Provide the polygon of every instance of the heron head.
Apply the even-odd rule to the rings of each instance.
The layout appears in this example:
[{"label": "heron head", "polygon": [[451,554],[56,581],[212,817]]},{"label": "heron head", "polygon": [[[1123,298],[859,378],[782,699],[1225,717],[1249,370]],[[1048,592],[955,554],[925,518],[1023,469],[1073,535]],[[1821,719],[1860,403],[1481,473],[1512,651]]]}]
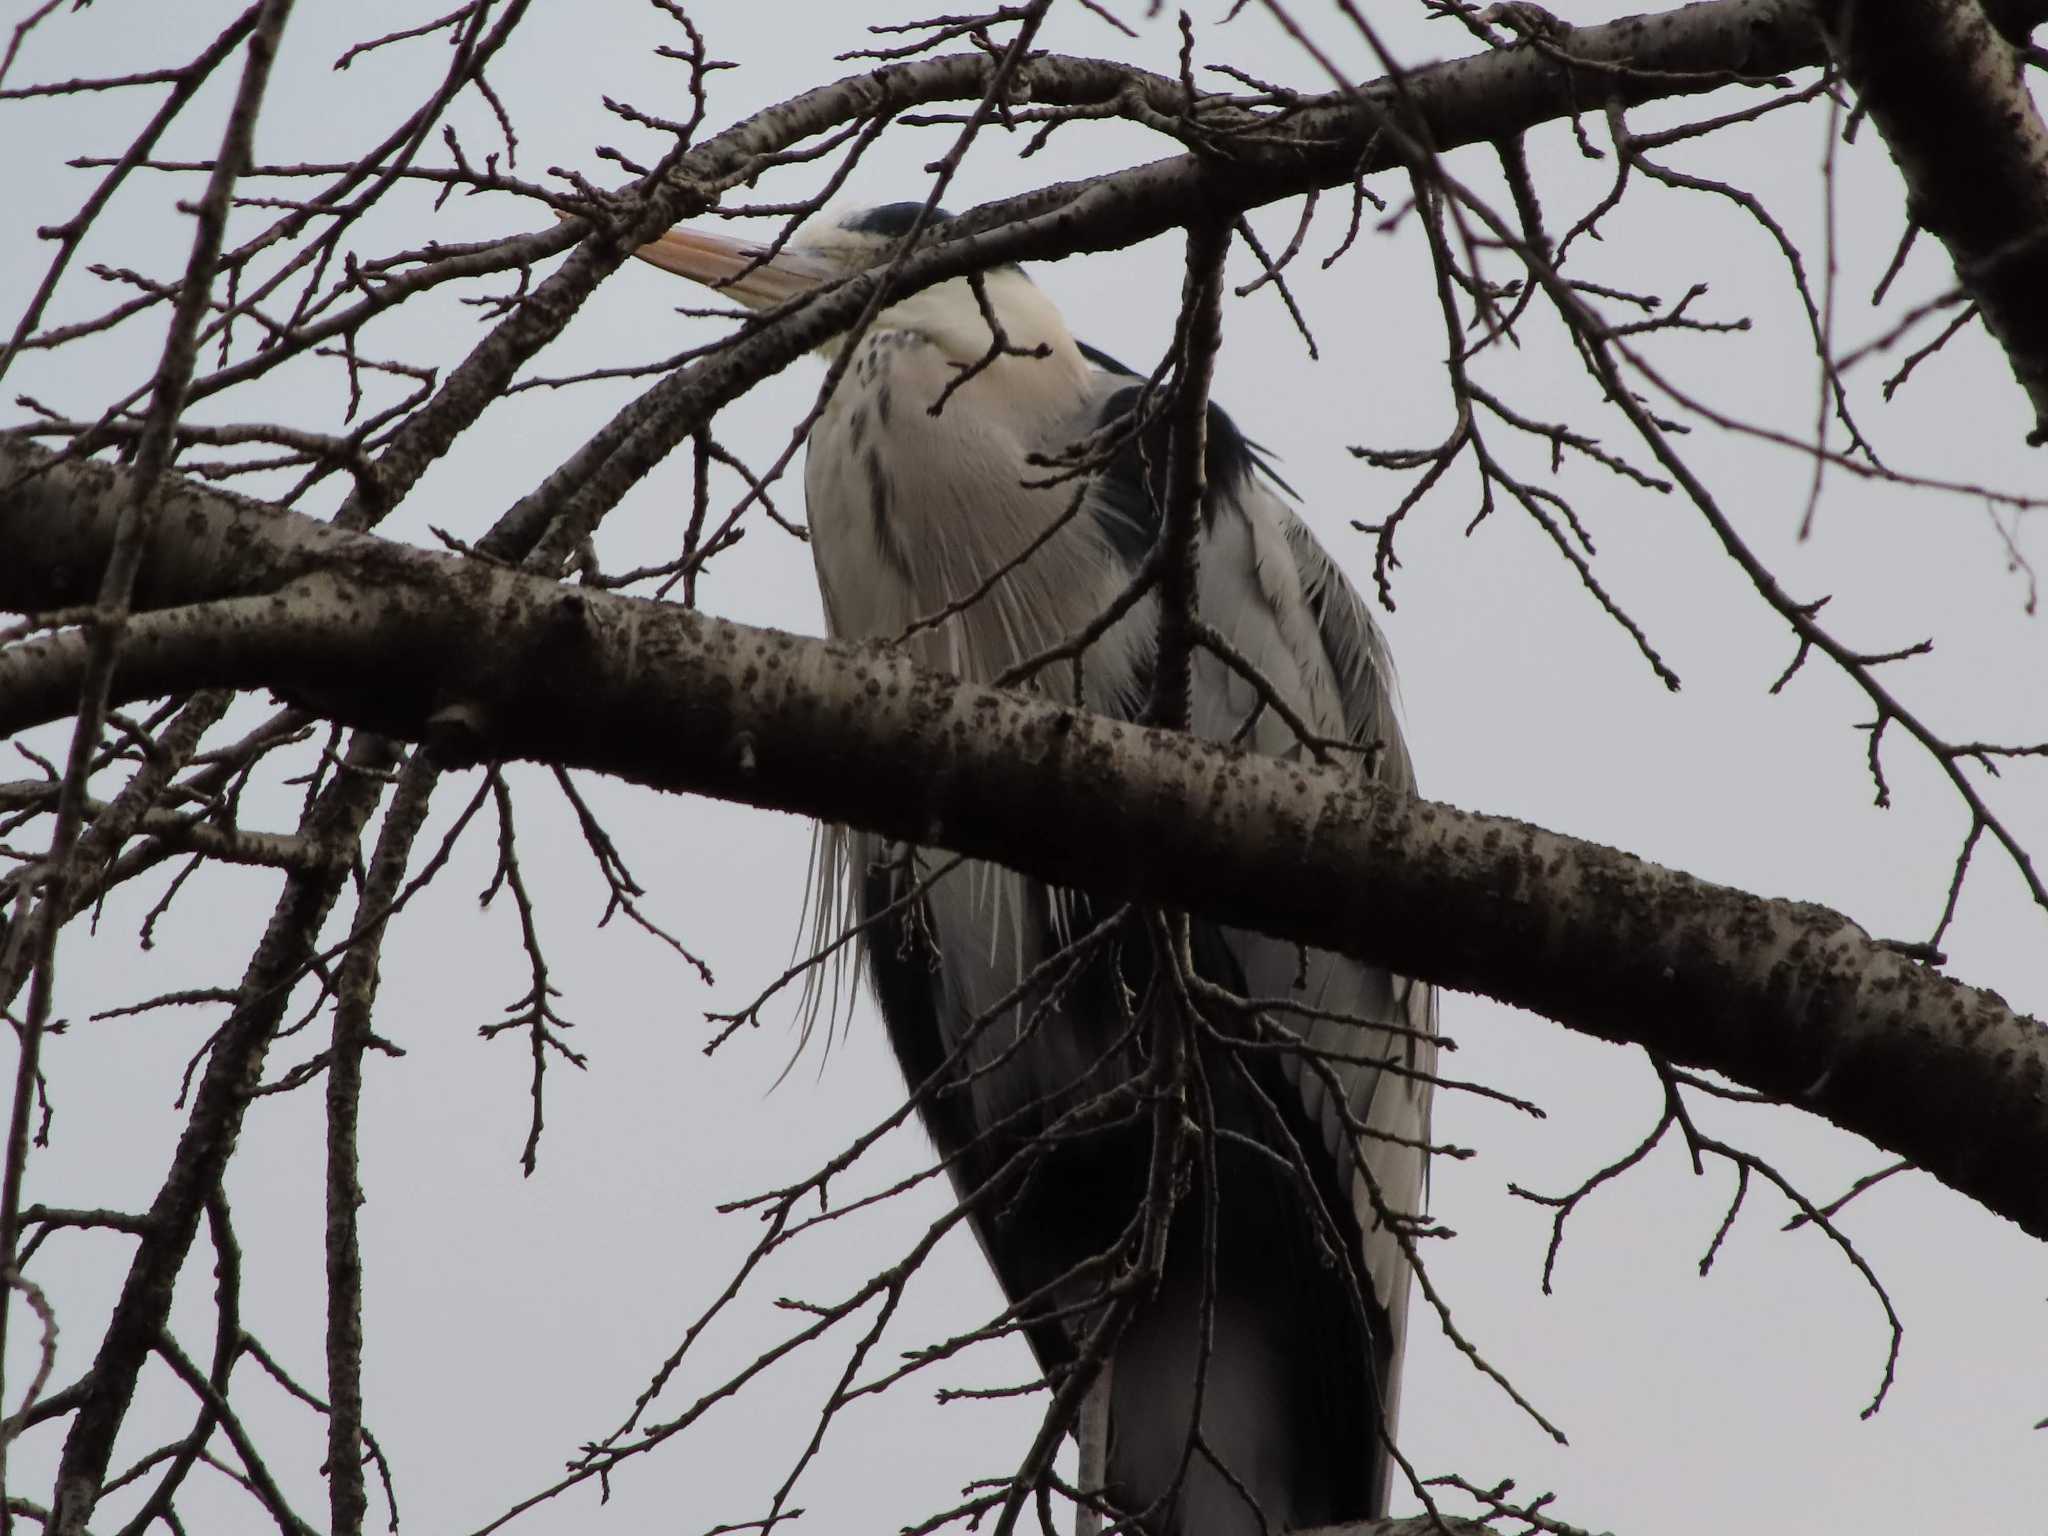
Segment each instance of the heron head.
[{"label": "heron head", "polygon": [[[705,229],[680,227],[639,248],[636,255],[659,268],[701,283],[753,310],[769,309],[842,278],[856,275],[885,261],[918,226],[923,203],[905,202],[819,214],[804,224],[779,248]],[[991,341],[988,320],[968,278],[945,281],[891,304],[877,317],[876,328],[915,331],[963,367],[984,355]],[[1044,346],[1079,367],[1079,354],[1056,309],[1014,262],[983,272],[981,287],[1011,346],[1023,350]],[[952,215],[935,208],[923,219],[923,229],[947,222]]]}]

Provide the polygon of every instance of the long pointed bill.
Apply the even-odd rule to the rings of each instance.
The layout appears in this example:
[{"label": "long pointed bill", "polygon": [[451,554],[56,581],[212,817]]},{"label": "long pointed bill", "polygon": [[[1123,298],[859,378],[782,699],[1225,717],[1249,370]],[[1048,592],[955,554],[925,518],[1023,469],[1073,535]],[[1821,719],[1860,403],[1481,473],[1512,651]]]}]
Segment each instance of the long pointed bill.
[{"label": "long pointed bill", "polygon": [[679,227],[640,247],[635,254],[644,261],[704,285],[755,309],[770,308],[809,291],[844,273],[838,265],[814,253],[786,248],[765,261],[766,246],[700,230]]}]

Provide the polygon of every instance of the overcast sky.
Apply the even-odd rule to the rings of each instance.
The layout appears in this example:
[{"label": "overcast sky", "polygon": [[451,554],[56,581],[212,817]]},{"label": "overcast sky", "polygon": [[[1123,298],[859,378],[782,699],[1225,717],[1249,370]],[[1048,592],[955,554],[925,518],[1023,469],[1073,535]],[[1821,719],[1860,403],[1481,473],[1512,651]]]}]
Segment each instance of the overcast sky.
[{"label": "overcast sky", "polygon": [[[538,1173],[520,1177],[529,1062],[523,1041],[476,1036],[528,987],[513,911],[476,905],[495,851],[483,821],[386,946],[379,1029],[408,1055],[370,1059],[364,1113],[369,1421],[391,1457],[409,1530],[469,1532],[550,1480],[578,1445],[612,1428],[751,1242],[757,1223],[714,1206],[797,1177],[896,1105],[902,1089],[865,998],[835,1048],[797,1063],[787,1006],[707,1060],[705,1011],[739,1007],[787,963],[797,933],[810,830],[798,819],[589,783],[660,921],[713,965],[712,987],[623,922],[596,932],[604,891],[546,774],[518,769],[520,838],[587,1073],[553,1070]],[[1418,1308],[1406,1377],[1403,1448],[1422,1470],[1558,1491],[1560,1518],[1630,1535],[2034,1528],[2048,1502],[2048,1256],[2011,1226],[1916,1173],[1885,1183],[1843,1216],[1907,1326],[1896,1388],[1867,1422],[1888,1339],[1881,1307],[1823,1236],[1782,1232],[1783,1201],[1757,1190],[1707,1279],[1696,1270],[1733,1185],[1669,1147],[1574,1217],[1549,1298],[1538,1287],[1549,1217],[1505,1189],[1561,1190],[1633,1145],[1661,1107],[1645,1058],[1475,999],[1444,999],[1451,1069],[1543,1104],[1542,1123],[1463,1094],[1438,1095],[1437,1133],[1479,1154],[1435,1169],[1433,1274],[1467,1336],[1571,1437],[1559,1448],[1465,1362]],[[1924,939],[1939,913],[1967,812],[1899,732],[1886,742],[1893,808],[1873,807],[1858,696],[1818,662],[1773,698],[1792,643],[1686,504],[1572,464],[1557,479],[1598,543],[1597,573],[1685,682],[1670,695],[1529,519],[1505,507],[1467,536],[1475,487],[1456,473],[1403,529],[1389,632],[1424,793],[1619,847],[1719,882],[1837,906],[1876,935]],[[1831,479],[1803,544],[1809,460],[1702,427],[1685,440],[1692,464],[1795,595],[1829,595],[1833,632],[1871,651],[1936,637],[1935,653],[1888,674],[1899,693],[1952,739],[2048,739],[2044,630],[1983,502]],[[1437,442],[1452,425],[1433,287],[1413,222],[1367,236],[1328,273],[1347,200],[1328,197],[1294,280],[1323,352],[1311,362],[1270,290],[1228,304],[1215,395],[1280,462],[1312,525],[1363,588],[1372,545],[1350,522],[1384,515],[1406,484],[1346,451]],[[274,874],[210,872],[136,945],[166,875],[139,882],[64,941],[59,1009],[75,1026],[47,1047],[55,1141],[30,1167],[32,1200],[138,1210],[152,1197],[179,1125],[178,1076],[218,1016],[194,1010],[85,1024],[90,1012],[178,988],[232,985],[272,904]],[[1808,433],[1817,389],[1804,317],[1769,236],[1729,201],[1639,184],[1572,261],[1578,277],[1673,297],[1706,282],[1696,313],[1751,327],[1646,344],[1683,388],[1750,423]],[[1021,1381],[1029,1358],[1010,1340],[847,1413],[799,1490],[805,1530],[894,1530],[1021,1458],[1044,1399],[933,1404],[932,1386]],[[805,1440],[850,1339],[802,1353],[615,1478],[607,1507],[587,1488],[522,1517],[522,1532],[696,1531],[757,1515]],[[537,7],[490,76],[518,126],[519,171],[619,179],[596,146],[658,152],[603,111],[604,95],[680,116],[674,26],[638,0]],[[246,1259],[246,1324],[310,1383],[321,1379],[321,1119],[317,1089],[255,1104],[229,1182]],[[1851,373],[1855,408],[1897,469],[2048,494],[2011,372],[1974,327],[1884,403],[1897,351]],[[264,161],[348,159],[423,97],[446,52],[425,41],[328,69],[348,42],[439,10],[386,3],[299,8],[257,143]],[[0,305],[9,327],[49,254],[33,231],[68,216],[93,183],[67,157],[120,153],[153,91],[0,105]],[[640,387],[606,385],[506,399],[384,527],[392,538],[473,537]],[[787,1253],[709,1336],[656,1409],[674,1411],[799,1322],[773,1298],[834,1299],[913,1242],[946,1198],[930,1185]],[[714,126],[856,67],[832,62],[884,8],[816,3],[695,8],[713,54],[742,66],[713,77]],[[1944,256],[1923,240],[1881,313],[1867,306],[1903,219],[1898,181],[1870,125],[1838,154],[1838,332],[1853,345],[1951,281]],[[1754,190],[1822,272],[1824,109],[1808,107],[1667,152],[1669,163]],[[1178,303],[1180,249],[1170,239],[1037,272],[1079,335],[1138,365],[1158,358]],[[1947,946],[1953,974],[2048,1011],[2048,923],[1991,848],[1980,850]],[[11,83],[147,68],[190,55],[228,6],[55,14],[28,42]],[[718,335],[718,323],[673,313],[703,297],[637,264],[609,283],[534,371],[556,374],[655,358]],[[1079,124],[1024,161],[1021,136],[985,135],[948,198],[954,208],[1171,152],[1133,127]],[[699,589],[712,612],[815,634],[822,626],[805,547],[756,517]],[[1818,1200],[1887,1162],[1885,1153],[1790,1111],[1701,1106],[1705,1125],[1774,1159]],[[24,361],[6,388],[84,416],[149,373],[160,313],[99,341]],[[1642,461],[1540,317],[1480,377],[1530,414],[1571,420]],[[184,265],[194,180],[138,179],[102,220],[82,258],[169,277]],[[35,1263],[62,1323],[60,1383],[85,1368],[127,1255],[125,1239],[59,1236]],[[542,227],[547,211],[516,200],[399,193],[356,234],[364,255]],[[901,1349],[971,1326],[999,1304],[976,1247],[960,1232],[942,1246],[888,1339]],[[607,569],[670,556],[689,500],[688,463],[658,469],[605,527]],[[1313,91],[1326,78],[1257,8],[1226,28],[1204,4],[1197,57]],[[302,1510],[324,1524],[319,1426],[279,1394],[236,1379]],[[772,461],[821,377],[808,362],[767,383],[719,418],[722,438],[758,466]],[[1044,45],[1174,68],[1174,18],[1119,0],[1138,41],[1062,6]],[[1552,126],[1528,144],[1554,230],[1599,198],[1613,171]],[[853,203],[922,197],[950,129],[889,134],[848,187]],[[449,303],[405,309],[365,350],[448,366],[480,335],[478,311]],[[345,389],[325,366],[202,410],[340,430]],[[2044,773],[2015,766],[1994,803],[2048,855]],[[156,1376],[137,1401],[130,1456],[183,1423],[183,1392]],[[261,1513],[204,1471],[190,1529],[256,1529]],[[929,1157],[921,1132],[887,1139],[840,1192],[880,1187]],[[1408,63],[1469,50],[1464,34],[1385,8]],[[210,1338],[211,1262],[201,1239],[176,1314],[193,1350]],[[45,1432],[11,1454],[8,1491],[45,1502],[57,1439]],[[173,156],[210,151],[225,103],[212,88],[166,143]],[[1380,72],[1333,15],[1301,0],[1315,36],[1360,79]],[[49,320],[93,314],[120,295],[74,267]],[[1753,99],[1732,93],[1637,113],[1639,127],[1713,115]],[[246,824],[288,829],[297,792],[273,785],[247,807]],[[324,1018],[273,1053],[272,1076],[325,1043]],[[498,146],[475,101],[456,117],[472,158]],[[1477,190],[1500,190],[1491,151],[1451,159]],[[475,787],[468,773],[442,791],[429,844]],[[760,195],[805,196],[824,173],[804,167]],[[18,1391],[31,1339],[14,1328],[6,1380]],[[1299,209],[1259,218],[1277,248]],[[1492,435],[1532,475],[1544,453]]]}]

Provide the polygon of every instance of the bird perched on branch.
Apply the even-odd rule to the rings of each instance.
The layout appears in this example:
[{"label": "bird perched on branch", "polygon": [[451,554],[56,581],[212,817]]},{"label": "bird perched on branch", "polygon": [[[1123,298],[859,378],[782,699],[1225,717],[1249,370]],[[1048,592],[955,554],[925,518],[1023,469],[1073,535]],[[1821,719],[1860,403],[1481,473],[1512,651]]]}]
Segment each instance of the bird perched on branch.
[{"label": "bird perched on branch", "polygon": [[[1055,1386],[1087,1371],[1108,1410],[1104,1490],[1115,1507],[1167,1536],[1222,1536],[1370,1518],[1385,1511],[1410,1276],[1403,1245],[1422,1207],[1435,1012],[1429,988],[1343,957],[1200,920],[1179,927],[996,868],[828,829],[823,880],[864,923],[865,960],[896,1054],[1018,1320]],[[897,642],[928,666],[985,683],[1030,670],[1035,687],[1134,720],[1146,711],[1161,626],[1153,551],[1162,534],[1171,392],[1075,340],[1044,292],[1012,264],[887,302],[859,337],[809,433],[805,493],[826,622],[835,637]],[[1339,754],[1396,791],[1413,788],[1384,644],[1363,604],[1289,505],[1263,456],[1212,406],[1197,530],[1200,645],[1192,659],[1190,729],[1276,756]],[[814,220],[777,250],[693,228],[671,231],[638,254],[753,308],[770,307],[879,264],[945,214],[907,202]],[[1176,1095],[1178,1165],[1153,1178],[1161,1093]],[[1168,1057],[1165,1028],[1191,1046]]]}]

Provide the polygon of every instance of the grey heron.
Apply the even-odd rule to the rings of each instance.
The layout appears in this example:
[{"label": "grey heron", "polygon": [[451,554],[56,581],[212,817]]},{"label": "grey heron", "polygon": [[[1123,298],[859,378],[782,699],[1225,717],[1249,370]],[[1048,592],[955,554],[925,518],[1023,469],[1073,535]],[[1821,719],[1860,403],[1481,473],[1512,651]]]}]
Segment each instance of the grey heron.
[{"label": "grey heron", "polygon": [[[1162,1274],[1115,1343],[1107,1397],[1106,1489],[1117,1506],[1176,1536],[1300,1529],[1383,1514],[1411,1276],[1389,1213],[1418,1214],[1423,1200],[1435,1005],[1427,987],[1343,957],[1196,920],[1186,947],[1199,977],[1251,1000],[1301,1048],[1233,1051],[1222,1028],[1199,1053],[1213,1115],[1213,1224],[1202,1199],[1182,1198],[1170,1224]],[[925,665],[984,682],[1082,631],[1124,593],[1158,535],[1163,426],[1140,427],[1091,476],[1075,514],[1042,465],[1132,415],[1144,381],[1071,336],[1056,307],[1016,265],[928,288],[879,310],[809,432],[805,483],[811,538],[827,624],[836,638],[901,641]],[[961,1194],[983,1191],[971,1221],[1044,1369],[1055,1376],[1075,1358],[1076,1272],[1128,1231],[1147,1180],[1143,1117],[1076,1130],[1076,1108],[1143,1071],[1143,1037],[1125,1026],[1151,1008],[1177,1006],[1141,928],[1032,986],[1028,980],[1104,916],[1086,897],[971,863],[918,892],[932,860],[845,832],[826,842],[848,905],[866,921],[865,961],[895,1052],[912,1087],[944,1074],[920,1107]],[[1365,770],[1402,792],[1413,787],[1385,647],[1371,616],[1228,415],[1210,408],[1207,500],[1200,513],[1199,612],[1289,708],[1276,712],[1243,674],[1206,651],[1194,658],[1191,729],[1281,756],[1304,750],[1286,713],[1316,736],[1358,744]],[[923,205],[903,203],[812,220],[778,250],[690,227],[670,232],[638,254],[757,309],[883,262],[916,225]],[[1157,599],[1147,595],[1039,686],[1126,718],[1145,710],[1158,633]],[[1035,1140],[1050,1143],[1026,1174],[1013,1171]],[[993,318],[1010,348],[989,361]]]}]

